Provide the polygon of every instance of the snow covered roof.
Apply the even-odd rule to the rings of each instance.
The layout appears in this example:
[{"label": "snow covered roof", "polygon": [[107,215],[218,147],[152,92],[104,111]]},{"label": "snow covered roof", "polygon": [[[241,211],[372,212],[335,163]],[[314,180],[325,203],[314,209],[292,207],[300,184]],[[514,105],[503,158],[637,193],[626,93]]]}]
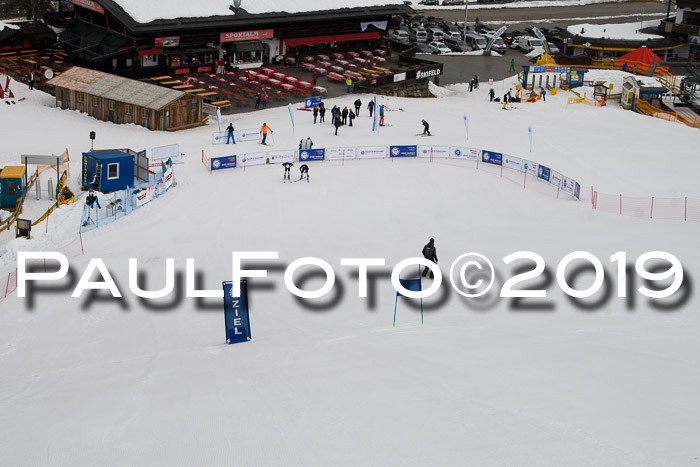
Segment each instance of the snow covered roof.
[{"label": "snow covered roof", "polygon": [[154,110],[158,110],[185,95],[183,92],[134,80],[80,67],[73,67],[47,82],[55,86],[83,92],[93,96],[101,97]]},{"label": "snow covered roof", "polygon": [[[191,0],[110,0],[121,8],[138,23],[147,23],[158,20],[165,20],[181,18],[203,18],[217,16],[235,16],[231,8],[233,0],[208,0],[204,2],[195,2]],[[304,13],[308,12],[392,5],[404,5],[404,0],[354,0],[350,2],[343,0],[327,0],[320,2],[313,0],[298,0],[283,2],[276,0],[241,0],[240,8],[249,14],[285,13]]]}]

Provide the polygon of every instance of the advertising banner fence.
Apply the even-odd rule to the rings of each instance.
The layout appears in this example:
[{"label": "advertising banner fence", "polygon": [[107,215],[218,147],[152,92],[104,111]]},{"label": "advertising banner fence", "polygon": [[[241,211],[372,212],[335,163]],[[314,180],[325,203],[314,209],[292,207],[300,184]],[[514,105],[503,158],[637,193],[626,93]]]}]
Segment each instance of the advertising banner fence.
[{"label": "advertising banner fence", "polygon": [[480,149],[464,147],[451,147],[451,157],[457,159],[463,159],[472,161],[476,162],[481,159],[481,151]]},{"label": "advertising banner fence", "polygon": [[262,165],[266,164],[267,154],[266,152],[259,152],[255,153],[251,153],[247,154],[239,155],[240,162],[242,166]]},{"label": "advertising banner fence", "polygon": [[295,158],[295,151],[291,150],[282,150],[278,151],[272,151],[268,153],[268,159],[269,163],[274,164],[279,164],[287,162],[294,162]]},{"label": "advertising banner fence", "polygon": [[228,156],[211,158],[211,171],[231,168],[235,168],[237,165],[237,156],[233,155],[234,156]]},{"label": "advertising banner fence", "polygon": [[325,149],[309,149],[307,150],[301,150],[299,153],[299,162],[318,161],[323,161],[325,158]]},{"label": "advertising banner fence", "polygon": [[390,157],[394,158],[395,157],[417,157],[417,145],[403,145],[401,146],[390,146],[389,151]]},{"label": "advertising banner fence", "polygon": [[434,158],[450,158],[450,146],[419,146],[418,153],[419,157]]},{"label": "advertising banner fence", "polygon": [[357,155],[359,159],[371,159],[386,158],[386,146],[363,146],[357,148]]},{"label": "advertising banner fence", "polygon": [[502,165],[503,160],[503,154],[484,150],[482,153],[482,159],[481,157],[482,162],[495,165]]},{"label": "advertising banner fence", "polygon": [[336,148],[328,148],[326,151],[326,160],[351,160],[355,159],[355,151],[356,151],[354,147],[340,147]]},{"label": "advertising banner fence", "polygon": [[237,141],[245,142],[248,141],[257,141],[261,138],[259,129],[240,129]]}]

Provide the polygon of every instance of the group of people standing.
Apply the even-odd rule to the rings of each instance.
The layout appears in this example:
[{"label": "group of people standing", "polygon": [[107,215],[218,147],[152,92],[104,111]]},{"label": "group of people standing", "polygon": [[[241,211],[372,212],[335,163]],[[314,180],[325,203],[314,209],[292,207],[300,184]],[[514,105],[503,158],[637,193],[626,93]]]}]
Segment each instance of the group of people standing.
[{"label": "group of people standing", "polygon": [[[359,117],[362,106],[362,101],[358,98],[353,102],[353,106],[349,109],[347,105],[342,109],[336,105],[331,110],[331,123],[335,128],[335,135],[337,135],[338,127],[345,125],[352,127],[354,119]],[[324,103],[322,102],[312,108],[312,112],[314,124],[324,122],[326,110]],[[374,100],[370,100],[367,106],[370,117],[372,116],[375,108]],[[383,120],[383,107],[382,105],[380,112]]]}]

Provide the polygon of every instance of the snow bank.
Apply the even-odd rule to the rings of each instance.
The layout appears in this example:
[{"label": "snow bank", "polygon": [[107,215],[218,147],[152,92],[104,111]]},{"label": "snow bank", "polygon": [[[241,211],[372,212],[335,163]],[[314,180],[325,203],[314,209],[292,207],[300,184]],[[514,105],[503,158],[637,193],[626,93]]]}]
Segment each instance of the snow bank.
[{"label": "snow bank", "polygon": [[7,21],[0,20],[0,31],[2,31],[6,28],[8,29],[12,29],[16,30],[20,29],[20,27]]},{"label": "snow bank", "polygon": [[[230,16],[234,14],[229,8],[232,4],[232,0],[208,0],[204,2],[194,2],[190,0],[115,0],[134,20],[140,23],[146,23],[160,19],[191,18],[217,16]],[[398,4],[402,4],[402,0],[355,0],[350,4],[343,0],[327,0],[320,4],[316,1],[308,0],[296,0],[292,2],[280,2],[276,0],[242,0],[240,8],[251,14],[260,14],[278,12],[299,13],[323,10],[330,10],[354,7],[365,7]]]},{"label": "snow bank", "polygon": [[638,32],[642,29],[658,26],[661,22],[658,20],[648,20],[650,21],[614,24],[591,24],[587,23],[572,25],[567,27],[568,32],[580,37],[616,39],[638,40],[655,39],[661,38],[664,36]]}]

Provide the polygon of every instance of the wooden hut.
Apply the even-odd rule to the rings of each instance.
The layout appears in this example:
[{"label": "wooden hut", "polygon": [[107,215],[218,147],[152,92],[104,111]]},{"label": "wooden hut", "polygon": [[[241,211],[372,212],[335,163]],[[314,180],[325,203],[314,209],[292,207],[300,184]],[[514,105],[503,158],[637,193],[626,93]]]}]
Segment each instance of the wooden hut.
[{"label": "wooden hut", "polygon": [[47,82],[55,87],[56,106],[65,109],[78,110],[101,120],[121,124],[132,123],[146,127],[152,130],[177,130],[202,125],[202,98],[172,89],[80,67],[73,67]]}]

